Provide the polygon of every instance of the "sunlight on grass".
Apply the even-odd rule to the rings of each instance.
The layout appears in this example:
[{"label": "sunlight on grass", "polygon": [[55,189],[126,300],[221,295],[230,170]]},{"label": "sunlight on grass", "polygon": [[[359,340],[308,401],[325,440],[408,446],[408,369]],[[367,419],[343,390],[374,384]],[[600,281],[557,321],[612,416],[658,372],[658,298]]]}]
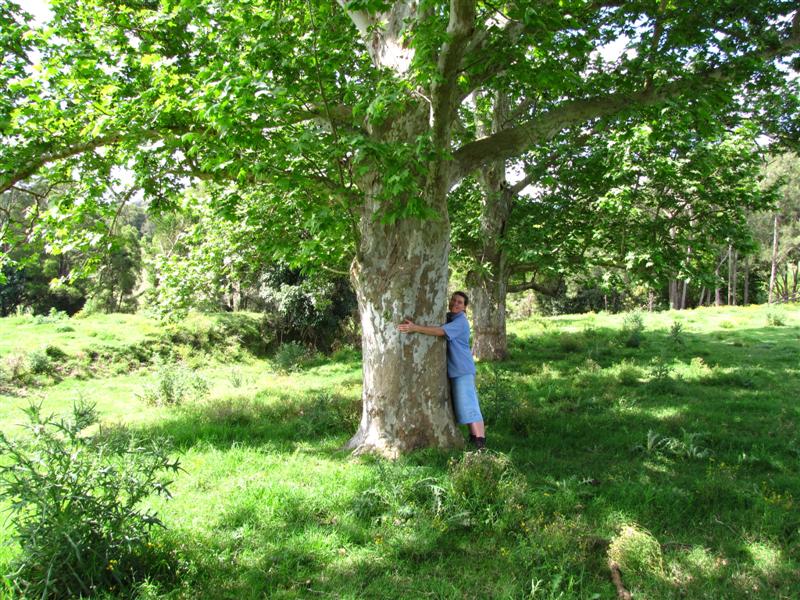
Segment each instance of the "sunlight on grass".
[{"label": "sunlight on grass", "polygon": [[664,421],[679,422],[683,419],[688,408],[687,406],[669,406],[643,410],[642,413],[660,421]]},{"label": "sunlight on grass", "polygon": [[785,566],[783,555],[781,549],[768,542],[752,542],[745,545],[745,548],[753,563],[755,570],[761,575],[770,578],[776,576]]},{"label": "sunlight on grass", "polygon": [[[151,598],[419,598],[506,597],[613,598],[606,549],[630,562],[622,580],[639,598],[800,598],[797,570],[796,500],[800,495],[797,395],[800,308],[785,307],[786,326],[767,326],[765,306],[641,314],[644,326],[639,347],[629,347],[621,331],[626,316],[602,314],[533,319],[510,324],[510,359],[502,363],[479,363],[477,380],[491,448],[501,466],[496,480],[475,482],[470,468],[456,471],[465,454],[422,450],[393,463],[371,457],[352,458],[342,447],[356,429],[360,416],[361,366],[350,350],[338,360],[321,356],[292,375],[274,373],[269,359],[246,352],[214,357],[182,342],[175,359],[209,382],[209,397],[175,406],[147,406],[136,395],[157,376],[151,364],[135,365],[130,371],[37,380],[29,385],[3,388],[0,430],[17,436],[22,407],[34,399],[53,412],[63,412],[77,396],[95,400],[109,435],[131,433],[168,439],[183,468],[170,487],[173,499],[147,499],[168,527],[156,536],[191,565],[179,591],[155,587]],[[108,339],[123,346],[132,322],[116,315],[100,320]],[[62,333],[102,343],[79,328],[94,324],[92,316]],[[18,549],[3,545],[0,566],[7,567]],[[191,333],[201,338],[212,320],[198,319]],[[19,335],[8,319],[0,325],[8,337]],[[64,322],[38,326],[45,337]]]}]

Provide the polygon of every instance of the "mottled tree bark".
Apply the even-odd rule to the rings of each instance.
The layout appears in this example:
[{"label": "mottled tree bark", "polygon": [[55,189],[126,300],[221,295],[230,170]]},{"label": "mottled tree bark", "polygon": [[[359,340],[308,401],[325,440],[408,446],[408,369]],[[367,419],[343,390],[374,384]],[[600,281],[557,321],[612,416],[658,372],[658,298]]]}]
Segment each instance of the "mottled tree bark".
[{"label": "mottled tree bark", "polygon": [[444,338],[400,333],[396,326],[408,317],[423,325],[444,323],[447,298],[449,232],[445,217],[438,221],[428,221],[424,228],[413,222],[385,227],[378,222],[369,223],[370,235],[363,238],[360,258],[353,264],[352,279],[357,294],[362,330],[363,372],[362,415],[358,431],[347,446],[357,452],[374,452],[390,457],[417,448],[433,446],[443,448],[461,446],[463,441],[456,427],[448,392]]},{"label": "mottled tree bark", "polygon": [[[362,414],[359,428],[347,446],[358,453],[373,452],[392,458],[410,450],[425,447],[453,448],[463,445],[463,439],[456,426],[449,397],[444,338],[400,333],[396,327],[407,318],[424,325],[437,325],[445,322],[447,302],[449,235],[446,196],[448,190],[447,165],[443,162],[432,164],[417,186],[425,205],[438,213],[438,217],[427,219],[422,225],[417,217],[387,221],[381,218],[386,208],[386,199],[381,196],[382,177],[378,168],[357,182],[365,197],[359,228],[360,242],[351,271],[351,279],[357,296],[362,330],[363,375]],[[396,120],[391,128],[378,134],[385,141],[408,141],[423,132],[428,125],[428,111],[423,103],[409,107],[406,114]],[[398,198],[396,202],[407,202],[409,198]]]},{"label": "mottled tree bark", "polygon": [[[507,354],[506,319],[506,299],[509,274],[507,253],[503,248],[503,239],[515,194],[508,184],[505,171],[505,161],[501,159],[487,164],[478,171],[478,179],[482,192],[482,202],[480,219],[481,245],[480,256],[475,257],[476,266],[468,273],[467,278],[473,311],[473,353],[480,360],[503,360]],[[501,131],[508,118],[508,99],[502,94],[495,94],[493,116],[490,133],[479,122],[478,129],[480,136]]]}]

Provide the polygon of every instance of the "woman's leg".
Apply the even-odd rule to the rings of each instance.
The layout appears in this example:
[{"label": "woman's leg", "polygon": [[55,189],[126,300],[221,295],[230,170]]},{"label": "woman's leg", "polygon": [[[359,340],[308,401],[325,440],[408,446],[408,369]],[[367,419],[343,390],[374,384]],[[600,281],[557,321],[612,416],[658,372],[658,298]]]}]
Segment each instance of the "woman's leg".
[{"label": "woman's leg", "polygon": [[472,436],[485,438],[485,429],[483,420],[478,422],[468,423],[469,430]]},{"label": "woman's leg", "polygon": [[481,413],[475,384],[474,375],[465,375],[460,377],[450,379],[453,402],[456,417],[459,423],[468,425],[470,433],[470,440],[478,450],[485,446],[485,430],[483,418]]}]

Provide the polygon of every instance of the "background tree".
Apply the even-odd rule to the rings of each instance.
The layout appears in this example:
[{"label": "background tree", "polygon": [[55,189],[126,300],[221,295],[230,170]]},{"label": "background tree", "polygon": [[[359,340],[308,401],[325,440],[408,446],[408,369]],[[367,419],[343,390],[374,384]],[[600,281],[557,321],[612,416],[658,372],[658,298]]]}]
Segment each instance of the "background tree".
[{"label": "background tree", "polygon": [[512,185],[506,179],[502,166],[479,178],[479,185],[466,181],[452,199],[453,245],[475,299],[475,352],[482,359],[496,359],[505,356],[505,292],[531,289],[546,295],[563,294],[565,289],[557,284],[566,277],[593,278],[607,288],[668,287],[671,308],[685,308],[690,282],[698,295],[705,287],[714,287],[719,250],[754,251],[745,222],[746,212],[764,208],[772,200],[771,187],[760,187],[761,152],[753,140],[757,132],[751,124],[734,130],[721,121],[708,120],[707,113],[669,107],[633,118],[598,121],[591,131],[569,131],[526,156],[528,163],[522,179]]},{"label": "background tree", "polygon": [[761,251],[760,260],[768,266],[768,276],[769,280],[767,293],[769,302],[796,300],[798,288],[798,269],[800,265],[800,163],[795,153],[787,153],[773,158],[767,165],[765,181],[766,185],[780,186],[778,201],[772,213],[751,216],[750,223],[760,243]]}]

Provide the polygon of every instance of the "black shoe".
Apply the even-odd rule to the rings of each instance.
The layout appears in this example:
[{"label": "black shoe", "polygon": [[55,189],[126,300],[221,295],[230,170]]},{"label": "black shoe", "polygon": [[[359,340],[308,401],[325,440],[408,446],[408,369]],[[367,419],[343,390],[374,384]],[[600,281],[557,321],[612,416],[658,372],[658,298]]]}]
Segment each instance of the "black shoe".
[{"label": "black shoe", "polygon": [[471,440],[474,444],[476,451],[484,450],[486,445],[486,437],[479,437],[471,436]]}]

